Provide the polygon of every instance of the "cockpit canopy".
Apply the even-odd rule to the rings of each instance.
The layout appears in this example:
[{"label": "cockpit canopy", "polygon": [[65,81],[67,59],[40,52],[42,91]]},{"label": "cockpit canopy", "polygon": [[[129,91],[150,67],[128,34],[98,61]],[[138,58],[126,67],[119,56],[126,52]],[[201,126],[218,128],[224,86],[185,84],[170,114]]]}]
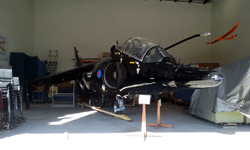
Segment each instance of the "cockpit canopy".
[{"label": "cockpit canopy", "polygon": [[147,62],[157,62],[161,61],[164,57],[171,57],[163,48],[159,47],[159,43],[158,45],[154,42],[145,38],[138,37],[134,37],[129,39],[125,42],[121,43],[118,47],[120,49],[126,54],[140,61]]}]

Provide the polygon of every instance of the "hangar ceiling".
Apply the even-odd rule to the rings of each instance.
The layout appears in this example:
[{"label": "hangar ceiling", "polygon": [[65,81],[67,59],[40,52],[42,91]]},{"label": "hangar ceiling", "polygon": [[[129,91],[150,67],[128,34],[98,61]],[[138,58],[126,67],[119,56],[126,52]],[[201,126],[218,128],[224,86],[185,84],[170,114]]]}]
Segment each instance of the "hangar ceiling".
[{"label": "hangar ceiling", "polygon": [[159,0],[162,1],[168,1],[181,2],[195,3],[205,4],[213,2],[213,0]]}]

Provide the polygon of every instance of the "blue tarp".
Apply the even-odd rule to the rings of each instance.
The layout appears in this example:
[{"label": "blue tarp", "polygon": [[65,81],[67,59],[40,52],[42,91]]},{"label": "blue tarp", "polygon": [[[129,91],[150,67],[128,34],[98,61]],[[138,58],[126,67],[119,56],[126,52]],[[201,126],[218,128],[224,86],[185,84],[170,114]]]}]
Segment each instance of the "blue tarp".
[{"label": "blue tarp", "polygon": [[191,97],[194,92],[194,89],[180,89],[182,90],[178,90],[174,92],[174,96],[178,99],[180,99],[185,100],[190,102],[191,101]]},{"label": "blue tarp", "polygon": [[10,64],[12,67],[13,77],[19,77],[19,80],[20,84],[23,88],[23,101],[26,101],[27,97],[26,96],[26,92],[27,88],[25,84],[25,83],[35,79],[37,78],[41,78],[45,76],[46,76],[46,61],[40,61],[40,59],[36,56],[33,57],[31,56],[26,55],[25,53],[11,52],[10,55]]}]

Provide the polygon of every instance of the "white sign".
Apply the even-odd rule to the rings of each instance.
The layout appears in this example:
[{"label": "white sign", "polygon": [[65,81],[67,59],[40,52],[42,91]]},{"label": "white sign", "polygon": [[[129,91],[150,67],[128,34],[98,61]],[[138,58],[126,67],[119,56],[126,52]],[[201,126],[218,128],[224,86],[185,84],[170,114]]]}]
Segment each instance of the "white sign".
[{"label": "white sign", "polygon": [[150,105],[151,95],[139,95],[139,104],[145,104]]},{"label": "white sign", "polygon": [[161,99],[159,99],[159,107],[163,106],[161,104]]}]

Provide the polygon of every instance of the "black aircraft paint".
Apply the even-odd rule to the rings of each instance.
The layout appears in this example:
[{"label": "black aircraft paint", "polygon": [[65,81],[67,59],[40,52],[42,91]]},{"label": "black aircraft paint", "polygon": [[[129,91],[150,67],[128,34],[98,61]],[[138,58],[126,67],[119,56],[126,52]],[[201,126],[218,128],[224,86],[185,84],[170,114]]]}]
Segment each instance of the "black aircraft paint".
[{"label": "black aircraft paint", "polygon": [[[174,58],[163,48],[148,39],[139,37],[133,37],[122,43],[117,43],[117,45],[111,46],[110,55],[102,58],[90,64],[84,65],[80,65],[76,47],[75,52],[78,68],[77,68],[32,81],[26,84],[38,85],[43,84],[50,85],[73,80],[78,80],[82,93],[89,96],[90,99],[97,105],[103,105],[104,102],[102,94],[110,95],[145,94],[158,94],[162,92],[171,92],[179,89],[188,88],[206,88],[218,86],[222,81],[223,77],[216,72],[208,69],[188,67],[178,64]],[[197,34],[189,38],[183,40],[165,49],[167,49],[177,45],[185,41],[195,37],[202,36],[202,34]]]}]

